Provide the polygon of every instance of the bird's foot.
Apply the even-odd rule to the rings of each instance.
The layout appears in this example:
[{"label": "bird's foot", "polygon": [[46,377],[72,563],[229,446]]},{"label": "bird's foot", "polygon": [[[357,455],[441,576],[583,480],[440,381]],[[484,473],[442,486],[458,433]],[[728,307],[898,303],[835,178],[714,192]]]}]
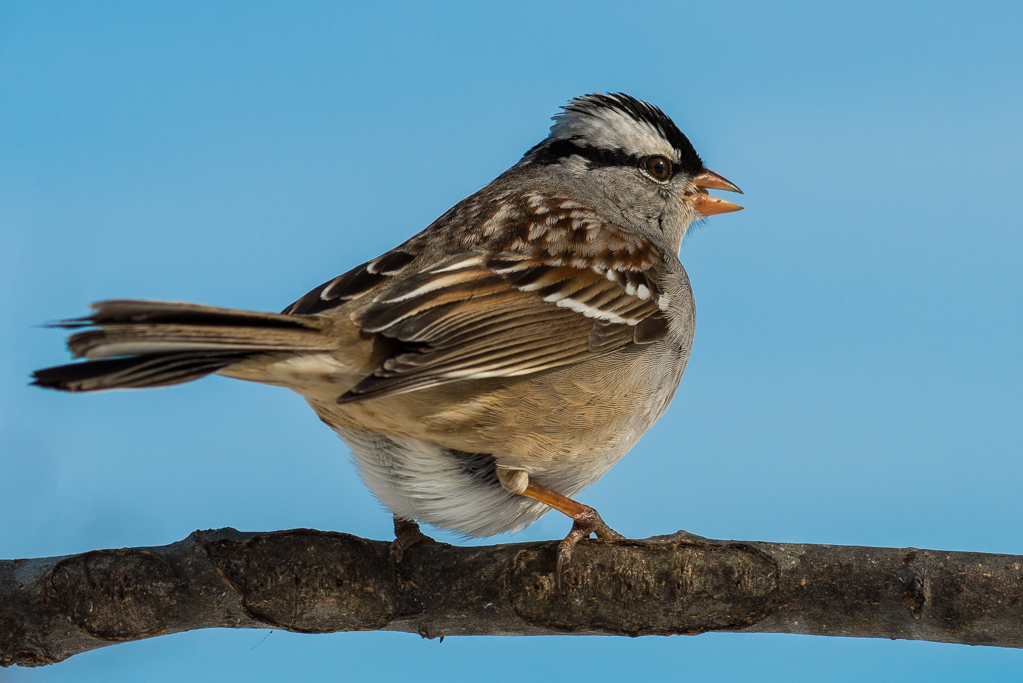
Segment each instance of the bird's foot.
[{"label": "bird's foot", "polygon": [[392,572],[396,569],[396,565],[401,562],[404,552],[413,546],[419,544],[437,544],[434,539],[424,534],[416,522],[395,516],[394,523],[395,539],[391,542],[390,553],[390,559],[392,567]]},{"label": "bird's foot", "polygon": [[626,538],[610,528],[595,509],[530,480],[523,491],[512,491],[544,503],[573,519],[572,531],[558,544],[555,572],[555,585],[560,592],[562,584],[561,579],[564,566],[568,564],[573,550],[580,540],[594,533],[601,539],[616,541]]},{"label": "bird's foot", "polygon": [[573,550],[579,541],[594,534],[601,539],[614,541],[625,540],[625,537],[615,531],[606,524],[596,510],[589,506],[578,504],[583,509],[572,516],[574,521],[571,531],[558,545],[555,572],[555,584],[558,590],[561,590],[563,568],[570,560]]}]

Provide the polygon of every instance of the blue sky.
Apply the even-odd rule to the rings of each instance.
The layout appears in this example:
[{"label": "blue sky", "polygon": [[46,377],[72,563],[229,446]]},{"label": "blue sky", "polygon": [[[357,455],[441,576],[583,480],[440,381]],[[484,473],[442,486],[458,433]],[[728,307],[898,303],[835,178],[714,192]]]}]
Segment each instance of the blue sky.
[{"label": "blue sky", "polygon": [[[543,136],[556,109],[574,95],[621,90],[657,104],[676,120],[712,168],[743,187],[745,211],[712,219],[690,234],[681,252],[695,291],[699,321],[692,359],[669,413],[613,471],[581,496],[621,532],[637,538],[683,528],[713,538],[916,547],[1023,554],[1023,427],[1023,125],[1023,10],[1015,3],[508,3],[374,3],[372,8],[334,3],[7,3],[0,8],[0,558],[52,556],[100,548],[170,543],[198,528],[282,529],[311,526],[388,539],[391,520],[358,481],[344,447],[295,394],[218,378],[158,391],[68,396],[27,386],[31,370],[66,361],[61,334],[36,325],[85,312],[89,301],[118,297],[162,298],[277,311],[312,287],[396,245],[512,164]],[[201,631],[106,648],[42,670],[0,670],[0,681],[129,681],[230,680],[521,680],[524,671],[565,680],[952,681],[1023,677],[1023,652],[914,642],[733,634],[664,638],[450,638],[441,643],[390,632],[313,636],[257,631]],[[568,531],[565,519],[551,514],[515,539],[558,539]]]}]

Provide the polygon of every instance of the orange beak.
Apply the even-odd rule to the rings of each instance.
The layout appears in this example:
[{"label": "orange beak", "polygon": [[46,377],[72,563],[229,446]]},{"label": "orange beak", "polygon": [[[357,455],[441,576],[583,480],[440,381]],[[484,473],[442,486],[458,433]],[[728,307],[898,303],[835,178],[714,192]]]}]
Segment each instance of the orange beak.
[{"label": "orange beak", "polygon": [[742,210],[745,207],[709,194],[708,189],[717,189],[735,192],[742,194],[741,190],[735,185],[720,175],[708,169],[703,169],[703,171],[693,179],[693,183],[698,189],[697,193],[692,200],[693,207],[704,216],[709,216]]}]

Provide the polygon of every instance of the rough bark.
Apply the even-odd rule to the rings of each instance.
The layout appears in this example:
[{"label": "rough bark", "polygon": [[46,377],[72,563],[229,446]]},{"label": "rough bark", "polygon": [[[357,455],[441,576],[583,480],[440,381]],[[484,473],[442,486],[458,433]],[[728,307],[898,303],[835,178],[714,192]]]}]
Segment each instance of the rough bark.
[{"label": "rough bark", "polygon": [[388,559],[389,544],[344,534],[306,530],[253,534],[224,529],[196,532],[181,542],[159,547],[95,551],[58,558],[0,561],[0,666],[53,664],[81,652],[120,642],[200,628],[271,628],[310,633],[358,630],[407,631],[429,637],[480,634],[525,635],[547,634],[664,635],[715,631],[770,632],[909,639],[1023,648],[1023,556],[906,549],[716,541],[687,534],[611,543],[593,540],[581,542],[566,570],[561,591],[554,586],[555,543],[510,544],[485,547],[417,546],[409,550],[393,575]]}]

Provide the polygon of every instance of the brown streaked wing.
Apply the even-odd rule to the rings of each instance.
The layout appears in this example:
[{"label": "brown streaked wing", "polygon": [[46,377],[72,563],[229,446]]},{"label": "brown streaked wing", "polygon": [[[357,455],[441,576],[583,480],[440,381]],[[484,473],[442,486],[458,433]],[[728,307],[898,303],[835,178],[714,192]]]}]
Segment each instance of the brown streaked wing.
[{"label": "brown streaked wing", "polygon": [[632,344],[652,342],[656,326],[645,322],[663,316],[657,305],[656,285],[649,283],[646,298],[639,297],[624,278],[609,277],[594,270],[547,264],[534,259],[513,263],[506,257],[489,263],[478,257],[461,257],[399,282],[374,296],[373,301],[355,312],[352,320],[364,330],[399,340],[404,347],[338,400],[345,402],[414,390],[458,380],[516,376],[579,362]]},{"label": "brown streaked wing", "polygon": [[[668,327],[659,306],[658,280],[663,267],[661,254],[651,241],[601,219],[597,211],[577,201],[540,192],[486,194],[486,190],[460,203],[420,234],[399,247],[318,287],[284,311],[293,314],[325,313],[351,301],[351,320],[365,332],[398,340],[397,351],[338,401],[345,402],[417,389],[463,379],[516,376],[585,360],[633,344],[647,344],[662,338]],[[460,252],[435,262],[439,247]]]}]

